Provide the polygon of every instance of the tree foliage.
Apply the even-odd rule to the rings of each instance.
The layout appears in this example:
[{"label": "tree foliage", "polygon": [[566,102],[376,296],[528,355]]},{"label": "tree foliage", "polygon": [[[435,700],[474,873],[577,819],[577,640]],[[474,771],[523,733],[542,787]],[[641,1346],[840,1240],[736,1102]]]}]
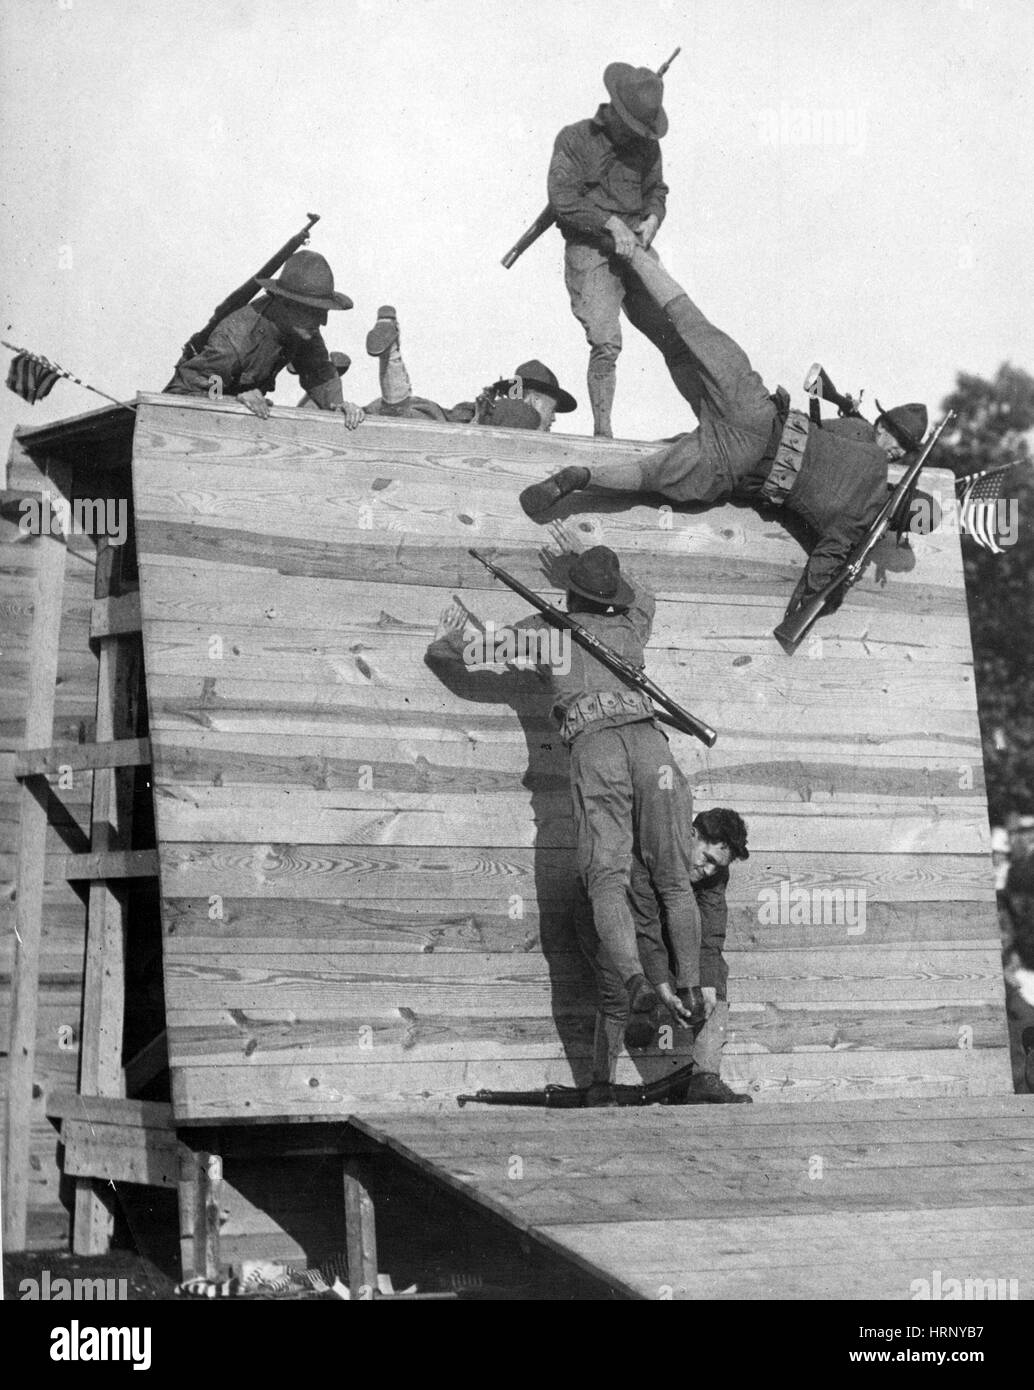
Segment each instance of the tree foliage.
[{"label": "tree foliage", "polygon": [[954,391],[943,404],[958,414],[954,435],[946,440],[940,458],[959,476],[1017,459],[1017,465],[1006,474],[1002,497],[1015,507],[1015,542],[996,555],[964,535],[962,542],[991,823],[1002,823],[1010,811],[1034,814],[1034,463],[1034,377],[1006,362],[991,381],[960,372]]}]

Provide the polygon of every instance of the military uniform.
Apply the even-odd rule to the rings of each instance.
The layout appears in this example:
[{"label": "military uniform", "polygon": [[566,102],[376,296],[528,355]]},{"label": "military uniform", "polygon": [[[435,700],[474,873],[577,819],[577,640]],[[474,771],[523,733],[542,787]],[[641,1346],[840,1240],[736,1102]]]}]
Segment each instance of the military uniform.
[{"label": "military uniform", "polygon": [[[548,175],[549,202],[565,241],[565,281],[573,313],[583,327],[590,349],[587,381],[596,436],[610,437],[617,360],[622,346],[620,311],[664,354],[677,385],[687,365],[684,345],[625,261],[614,255],[614,242],[606,224],[614,216],[634,232],[646,218],[655,218],[658,228],[665,218],[668,189],[664,181],[659,140],[668,127],[660,102],[663,85],[655,74],[612,63],[603,75],[612,103],[601,105],[594,116],[563,128],[556,138]],[[633,140],[622,139],[621,126],[638,137]]]},{"label": "military uniform", "polygon": [[[649,698],[629,686],[577,643],[571,642],[569,670],[545,667],[551,683],[554,715],[570,754],[570,774],[578,863],[593,909],[602,956],[624,985],[642,973],[626,891],[636,852],[667,912],[681,989],[699,984],[699,920],[689,875],[689,850],[692,832],[691,795],[684,777],[658,724]],[[623,611],[600,613],[579,611],[576,615],[582,626],[631,663],[642,667],[655,611],[655,597],[643,586],[628,581],[628,602]],[[547,626],[537,614],[521,627]],[[597,546],[578,559],[580,563],[606,548]]]},{"label": "military uniform", "polygon": [[178,363],[173,377],[163,390],[168,393],[205,396],[209,394],[212,378],[218,378],[224,396],[235,396],[251,389],[266,393],[274,391],[278,374],[290,365],[297,371],[301,384],[320,408],[331,409],[344,402],[340,378],[321,334],[317,333],[308,342],[294,337],[286,338],[267,316],[272,300],[264,295],[231,313],[216,325],[202,351]]},{"label": "military uniform", "polygon": [[727,334],[710,323],[677,282],[648,254],[636,249],[629,264],[684,345],[691,366],[680,363],[677,383],[699,419],[697,428],[674,439],[646,457],[580,469],[570,469],[523,492],[520,499],[527,513],[535,516],[564,494],[585,486],[657,493],[677,503],[719,503],[731,497],[785,508],[802,518],[818,537],[798,590],[811,594],[823,588],[876,517],[887,498],[887,455],[877,443],[874,427],[858,420],[831,421],[817,430],[801,412],[790,412],[787,393],[770,394],[743,349]]}]

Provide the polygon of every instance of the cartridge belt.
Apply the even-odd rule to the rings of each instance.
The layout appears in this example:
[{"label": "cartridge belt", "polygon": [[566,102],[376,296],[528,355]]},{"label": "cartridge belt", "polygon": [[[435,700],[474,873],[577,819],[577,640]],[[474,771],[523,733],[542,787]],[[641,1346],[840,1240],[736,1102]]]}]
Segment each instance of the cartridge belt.
[{"label": "cartridge belt", "polygon": [[646,694],[637,690],[608,690],[584,694],[578,697],[568,705],[562,715],[560,731],[562,741],[569,746],[577,736],[594,724],[620,715],[627,723],[652,718],[656,715],[652,702]]},{"label": "cartridge belt", "polygon": [[809,420],[806,413],[792,408],[787,414],[769,473],[761,489],[761,494],[770,505],[781,506],[792,488],[801,469],[809,432]]}]

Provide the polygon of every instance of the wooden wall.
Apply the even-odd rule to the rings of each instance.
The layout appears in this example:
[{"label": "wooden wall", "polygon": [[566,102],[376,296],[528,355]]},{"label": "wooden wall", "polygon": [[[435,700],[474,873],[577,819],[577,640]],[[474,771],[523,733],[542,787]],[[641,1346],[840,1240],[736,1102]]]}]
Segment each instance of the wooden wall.
[{"label": "wooden wall", "polygon": [[[438,614],[455,591],[486,618],[513,619],[525,610],[466,554],[476,544],[529,584],[546,591],[536,552],[546,535],[518,510],[518,489],[567,462],[644,451],[646,446],[460,427],[369,420],[354,434],[320,413],[278,410],[264,423],[236,406],[146,396],[139,410],[133,466],[163,899],[165,984],[176,1118],[180,1121],[452,1106],[457,1092],[587,1079],[592,1025],[592,987],[571,935],[572,840],[565,759],[534,676],[484,676],[448,690],[422,659]],[[694,786],[697,806],[734,805],[748,820],[752,858],[732,871],[729,949],[732,1032],[723,1074],[760,1100],[988,1093],[1011,1090],[971,653],[958,540],[949,530],[916,540],[911,572],[891,545],[814,640],[789,659],[770,636],[799,573],[803,553],[777,520],[733,505],[693,515],[586,494],[570,512],[587,537],[607,542],[661,597],[648,665],[653,678],[720,731],[714,750],[675,734],[672,747]],[[765,891],[783,887],[865,891],[865,923],[761,922]],[[623,1059],[624,1079],[671,1066],[677,1056]],[[933,471],[934,484],[949,498],[949,475]]]},{"label": "wooden wall", "polygon": [[[47,871],[40,959],[40,981],[32,1107],[28,1248],[59,1248],[67,1244],[70,1214],[59,1190],[58,1134],[45,1115],[47,1093],[75,1087],[78,1072],[86,906],[74,888],[58,878],[58,858],[88,846],[92,773],[75,773],[72,786],[56,791],[56,778],[49,779],[61,801],[47,835]],[[6,1111],[12,974],[15,958],[14,911],[20,784],[14,780],[15,757],[22,748],[28,692],[28,653],[37,599],[37,566],[42,547],[65,542],[20,533],[20,498],[55,486],[47,477],[47,458],[34,459],[15,438],[8,462],[6,499],[0,518],[0,1036],[4,1053],[0,1069],[0,1103]],[[94,737],[97,661],[89,646],[90,609],[93,597],[95,545],[91,536],[67,538],[53,740],[76,742]]]}]

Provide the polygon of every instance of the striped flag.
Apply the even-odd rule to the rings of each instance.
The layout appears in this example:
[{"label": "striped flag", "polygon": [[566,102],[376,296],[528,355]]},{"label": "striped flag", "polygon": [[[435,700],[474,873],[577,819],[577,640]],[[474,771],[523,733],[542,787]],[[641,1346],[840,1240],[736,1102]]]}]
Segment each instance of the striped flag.
[{"label": "striped flag", "polygon": [[46,360],[26,351],[20,351],[12,360],[6,381],[7,387],[29,403],[34,404],[47,396],[62,373]]},{"label": "striped flag", "polygon": [[1001,497],[1006,472],[1010,464],[975,476],[968,483],[961,499],[959,519],[962,530],[978,544],[994,553],[1003,553],[997,539],[998,501]]}]

